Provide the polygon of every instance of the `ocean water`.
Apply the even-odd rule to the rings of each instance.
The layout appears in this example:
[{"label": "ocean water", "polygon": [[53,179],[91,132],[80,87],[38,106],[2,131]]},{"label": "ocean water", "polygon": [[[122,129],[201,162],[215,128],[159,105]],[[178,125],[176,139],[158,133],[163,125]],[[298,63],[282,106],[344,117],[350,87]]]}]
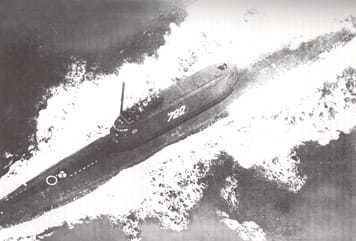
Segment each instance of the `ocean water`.
[{"label": "ocean water", "polygon": [[[248,3],[225,1],[196,1],[183,9],[169,6],[169,14],[158,14],[158,21],[154,21],[150,32],[133,36],[130,49],[135,57],[118,47],[118,58],[111,47],[103,47],[120,40],[116,33],[99,43],[101,33],[111,33],[110,28],[88,28],[84,37],[79,34],[70,35],[68,41],[58,41],[46,49],[68,54],[58,83],[45,86],[45,91],[37,95],[48,101],[32,115],[32,128],[30,136],[17,137],[28,142],[10,148],[12,138],[2,138],[10,143],[4,148],[3,157],[8,161],[19,159],[0,180],[0,197],[62,158],[106,133],[118,113],[110,107],[117,101],[117,91],[122,80],[130,81],[127,103],[131,103],[145,95],[150,88],[163,88],[173,83],[174,79],[186,76],[209,64],[224,61],[235,63],[240,68],[246,68],[250,80],[236,100],[228,109],[229,116],[204,131],[166,148],[144,162],[122,172],[97,190],[85,197],[24,224],[0,231],[0,237],[6,240],[43,238],[47,240],[118,240],[127,238],[149,240],[167,239],[284,240],[316,240],[333,226],[336,231],[326,237],[348,238],[348,188],[354,133],[349,134],[355,125],[355,59],[356,43],[354,39],[356,21],[352,16],[356,8],[352,1],[319,3],[311,4],[305,1],[268,3],[257,1]],[[80,29],[93,23],[86,18],[84,7],[83,23],[71,26]],[[150,36],[156,32],[157,41],[141,41],[140,36]],[[91,7],[101,13],[108,12],[97,1]],[[330,224],[320,222],[333,207]],[[125,7],[139,10],[139,15],[145,17],[133,1]],[[116,1],[106,1],[104,5],[115,6]],[[108,13],[110,27],[115,19]],[[9,112],[9,124],[16,116]],[[154,55],[141,55],[156,49]],[[32,157],[17,155],[28,152]],[[148,12],[156,10],[147,6]],[[168,24],[175,21],[182,24]]]},{"label": "ocean water", "polygon": [[30,158],[32,151],[36,149],[39,141],[36,135],[36,120],[41,110],[46,108],[48,99],[52,94],[49,89],[71,81],[65,78],[73,63],[78,59],[86,62],[87,71],[91,73],[91,77],[87,77],[88,82],[98,74],[114,72],[122,63],[132,61],[139,62],[144,54],[152,55],[158,47],[164,43],[164,36],[169,30],[169,24],[182,22],[185,15],[184,10],[179,3],[172,3],[164,1],[98,1],[94,0],[86,1],[26,1],[16,0],[14,1],[3,1],[0,5],[1,20],[0,27],[0,107],[1,111],[0,118],[0,176],[7,172],[10,165],[22,158]]},{"label": "ocean water", "polygon": [[[191,215],[192,223],[187,230],[180,232],[160,229],[158,222],[154,220],[145,222],[142,227],[143,241],[153,241],[165,239],[172,240],[244,240],[235,232],[224,225],[217,214],[218,210],[223,210],[227,213],[241,222],[253,220],[263,228],[267,240],[352,240],[353,230],[353,221],[352,210],[356,207],[352,200],[352,195],[355,185],[353,178],[354,174],[352,167],[356,160],[356,129],[349,134],[343,135],[338,139],[325,146],[310,142],[298,148],[297,154],[303,160],[300,167],[302,172],[308,175],[308,180],[298,193],[292,193],[261,177],[256,171],[244,169],[238,166],[233,168],[228,163],[229,157],[226,158],[227,164],[216,171],[215,175],[206,180],[209,187],[200,203],[193,211]],[[48,241],[81,240],[127,240],[120,227],[112,224],[108,219],[104,218],[76,225],[73,229],[63,228],[55,230],[53,235],[43,239]],[[238,207],[233,208],[219,195],[221,188],[225,185],[224,179],[231,174],[238,180],[236,197],[239,201]]]}]

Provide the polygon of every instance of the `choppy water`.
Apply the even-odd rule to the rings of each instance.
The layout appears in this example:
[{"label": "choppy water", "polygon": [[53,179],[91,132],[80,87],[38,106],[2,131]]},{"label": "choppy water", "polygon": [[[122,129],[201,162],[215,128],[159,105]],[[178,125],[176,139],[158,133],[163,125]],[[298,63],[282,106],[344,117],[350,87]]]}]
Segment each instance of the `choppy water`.
[{"label": "choppy water", "polygon": [[[315,143],[307,143],[296,151],[303,161],[301,171],[308,175],[309,179],[299,193],[291,193],[273,183],[260,178],[257,172],[236,168],[232,171],[220,171],[221,175],[217,175],[209,179],[209,188],[200,204],[192,213],[192,223],[187,230],[180,232],[161,230],[156,222],[144,223],[142,229],[143,241],[159,240],[163,239],[174,240],[243,240],[233,231],[222,224],[216,214],[216,210],[224,210],[240,222],[253,220],[261,226],[269,239],[278,240],[352,240],[352,223],[353,219],[351,211],[354,207],[352,200],[353,177],[352,164],[355,160],[356,140],[356,130],[350,134],[342,135],[340,139],[325,146],[321,146]],[[64,228],[55,231],[53,235],[43,239],[48,241],[81,240],[127,240],[119,227],[114,227],[106,218],[85,224],[79,224],[72,230]],[[225,177],[232,174],[237,178],[239,184],[237,194],[239,204],[237,209],[232,210],[226,202],[219,196],[220,190],[224,185]]]},{"label": "choppy water", "polygon": [[181,22],[185,15],[184,11],[179,5],[163,1],[99,1],[93,0],[84,2],[70,1],[16,1],[3,1],[0,5],[1,18],[0,29],[1,36],[0,43],[0,107],[1,111],[0,120],[0,176],[6,172],[8,165],[23,157],[27,158],[32,155],[31,150],[35,149],[39,141],[36,135],[36,128],[39,111],[46,108],[48,99],[52,94],[49,89],[71,81],[65,78],[75,59],[85,60],[87,69],[94,75],[101,73],[112,72],[125,61],[140,61],[143,54],[153,54],[158,47],[164,43],[163,35],[169,31],[169,24]]},{"label": "choppy water", "polygon": [[[155,56],[138,58],[139,62],[120,64],[122,59],[99,53],[106,52],[92,43],[67,46],[64,41],[53,49],[60,52],[64,49],[88,54],[66,55],[64,69],[59,75],[64,84],[53,83],[44,87],[45,91],[38,94],[48,93],[47,105],[41,112],[36,105],[31,134],[35,140],[22,136],[17,139],[35,142],[32,158],[25,158],[10,167],[10,173],[0,178],[1,196],[46,168],[62,158],[107,132],[117,114],[115,110],[102,106],[112,106],[117,100],[117,90],[122,79],[132,83],[128,91],[128,104],[145,95],[149,88],[163,88],[171,84],[175,78],[184,77],[209,64],[224,61],[235,63],[241,68],[248,68],[250,82],[229,109],[229,117],[205,130],[161,151],[145,162],[124,171],[88,196],[23,225],[0,231],[0,237],[34,237],[48,228],[66,223],[70,226],[78,224],[68,236],[63,236],[68,230],[57,231],[48,240],[85,238],[87,232],[89,239],[110,240],[120,232],[111,230],[109,223],[118,223],[127,235],[134,237],[140,232],[140,224],[147,218],[153,219],[164,228],[184,232],[160,231],[156,225],[148,224],[143,226],[143,237],[149,240],[164,236],[174,239],[204,235],[219,235],[225,231],[227,241],[234,233],[238,238],[254,240],[298,238],[319,228],[313,218],[322,218],[325,214],[323,206],[317,214],[308,216],[312,229],[298,224],[299,220],[306,220],[299,208],[309,209],[321,201],[330,190],[339,190],[327,185],[316,199],[308,200],[323,182],[313,176],[344,173],[352,152],[347,143],[351,143],[355,135],[339,136],[343,132],[348,133],[355,125],[354,77],[356,44],[353,35],[355,22],[350,16],[356,7],[349,2],[336,5],[331,13],[323,4],[313,6],[304,2],[292,5],[297,18],[290,18],[290,2],[267,5],[260,2],[244,3],[197,1],[186,9],[187,17],[180,26],[170,25],[170,33],[161,38],[170,18],[155,22],[152,28],[159,40],[151,45],[162,43]],[[17,152],[26,153],[31,143],[10,147],[12,138],[4,138],[9,141],[3,156],[10,160]],[[312,162],[317,157],[330,156],[328,150],[339,151],[344,164],[330,172],[338,157],[331,158],[329,162]],[[227,214],[212,212],[206,218],[199,209],[190,219],[191,210],[201,205],[206,209],[219,209]],[[130,49],[139,56],[149,48],[134,44]],[[220,232],[202,233],[202,228],[216,225]],[[76,35],[70,41],[82,44],[83,37]],[[173,20],[181,20],[182,12],[175,10]],[[324,148],[317,145],[326,145],[334,139],[346,145],[330,144]],[[334,215],[348,219],[345,215],[336,210]],[[88,32],[97,41],[95,29]],[[103,215],[107,221],[93,221]],[[113,65],[117,65],[114,73],[108,74]],[[17,116],[9,112],[10,119]],[[98,68],[98,75],[91,74]],[[114,62],[106,62],[106,56]],[[314,144],[303,144],[312,140]],[[82,224],[86,219],[90,224]]]}]

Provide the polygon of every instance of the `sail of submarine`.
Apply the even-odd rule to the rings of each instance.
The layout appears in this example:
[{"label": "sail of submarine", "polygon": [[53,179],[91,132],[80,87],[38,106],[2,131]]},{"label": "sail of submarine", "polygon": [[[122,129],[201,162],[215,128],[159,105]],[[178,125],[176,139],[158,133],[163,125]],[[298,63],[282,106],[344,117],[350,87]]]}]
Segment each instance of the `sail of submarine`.
[{"label": "sail of submarine", "polygon": [[175,127],[186,120],[190,119],[222,100],[232,92],[237,81],[236,68],[232,65],[225,63],[210,66],[197,72],[191,76],[181,80],[177,80],[175,84],[138,102],[129,108],[123,110],[123,105],[124,83],[122,90],[120,116],[116,119],[110,132],[114,141],[131,149],[158,136]]},{"label": "sail of submarine", "polygon": [[[160,138],[173,131],[175,127],[183,126],[183,122],[196,119],[199,123],[192,122],[192,130],[204,120],[198,118],[212,110],[225,100],[233,91],[238,80],[236,67],[228,64],[218,64],[203,69],[154,95],[152,95],[128,108],[122,111],[123,103],[121,101],[121,112],[111,129],[110,134],[100,138],[60,161],[19,187],[15,191],[0,199],[0,229],[26,221],[30,220],[52,209],[70,202],[91,192],[124,169],[143,161],[148,157],[164,147],[185,136],[169,136],[169,138]],[[189,135],[188,130],[184,135]]]}]

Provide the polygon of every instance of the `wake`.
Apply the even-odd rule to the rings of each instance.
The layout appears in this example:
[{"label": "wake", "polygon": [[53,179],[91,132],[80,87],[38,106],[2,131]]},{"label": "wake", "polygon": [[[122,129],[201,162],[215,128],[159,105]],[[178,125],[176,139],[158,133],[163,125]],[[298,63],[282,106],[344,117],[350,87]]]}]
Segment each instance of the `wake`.
[{"label": "wake", "polygon": [[[321,28],[304,31],[297,24],[295,30],[288,29],[284,32],[280,29],[272,34],[268,31],[275,28],[274,24],[267,25],[262,32],[260,23],[273,16],[263,12],[245,16],[245,9],[235,12],[228,21],[220,21],[219,15],[207,23],[200,22],[202,2],[198,2],[190,7],[190,17],[179,27],[172,25],[172,34],[166,37],[166,44],[158,50],[158,57],[147,57],[142,64],[125,64],[118,69],[116,74],[99,76],[92,81],[81,81],[87,74],[85,60],[75,60],[69,68],[66,84],[51,90],[53,96],[48,102],[48,107],[40,113],[37,124],[38,151],[34,152],[33,158],[16,163],[11,168],[11,172],[0,179],[0,198],[48,167],[99,137],[106,135],[118,113],[121,80],[130,82],[128,105],[147,95],[150,89],[164,88],[173,83],[174,79],[187,76],[207,65],[225,61],[235,63],[241,68],[247,68],[247,83],[228,109],[229,116],[203,131],[165,148],[144,162],[125,170],[90,194],[67,205],[53,210],[31,221],[12,227],[0,230],[0,237],[4,240],[25,237],[36,240],[36,235],[51,227],[81,223],[86,216],[92,219],[105,215],[124,225],[124,231],[132,237],[139,237],[139,224],[146,218],[157,218],[163,227],[180,231],[188,227],[190,210],[199,203],[207,187],[199,181],[208,175],[212,163],[223,150],[244,168],[256,168],[268,179],[293,192],[297,192],[303,185],[307,177],[299,175],[296,169],[299,162],[292,150],[310,139],[324,145],[337,138],[340,132],[349,133],[356,124],[356,78],[355,73],[356,61],[352,53],[356,53],[356,43],[350,30],[342,30],[348,23],[326,24]],[[236,16],[243,16],[248,19],[248,23],[236,20]],[[262,38],[267,39],[261,44],[255,42]],[[312,51],[313,43],[317,43],[317,48]],[[268,55],[261,57],[261,53],[273,53]],[[137,219],[130,219],[132,212]],[[336,31],[329,35],[320,34]],[[284,47],[285,51],[275,51]],[[97,203],[106,203],[98,207]],[[188,43],[186,36],[191,36]]]}]

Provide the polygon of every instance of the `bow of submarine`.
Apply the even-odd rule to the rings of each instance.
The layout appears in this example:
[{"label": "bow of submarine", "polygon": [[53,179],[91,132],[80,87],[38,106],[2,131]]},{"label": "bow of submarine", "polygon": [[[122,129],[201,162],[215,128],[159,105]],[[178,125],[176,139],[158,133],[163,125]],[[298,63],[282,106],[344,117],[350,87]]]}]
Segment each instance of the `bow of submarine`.
[{"label": "bow of submarine", "polygon": [[[95,141],[77,152],[62,160],[26,183],[23,184],[14,191],[0,200],[0,227],[6,227],[29,220],[51,209],[71,201],[72,193],[78,192],[81,188],[86,186],[90,181],[89,179],[91,175],[96,176],[103,168],[99,159],[109,155],[114,146],[109,135]],[[119,149],[116,143],[115,148],[117,151]],[[94,170],[94,165],[98,166]],[[86,181],[82,179],[88,179]]]}]

